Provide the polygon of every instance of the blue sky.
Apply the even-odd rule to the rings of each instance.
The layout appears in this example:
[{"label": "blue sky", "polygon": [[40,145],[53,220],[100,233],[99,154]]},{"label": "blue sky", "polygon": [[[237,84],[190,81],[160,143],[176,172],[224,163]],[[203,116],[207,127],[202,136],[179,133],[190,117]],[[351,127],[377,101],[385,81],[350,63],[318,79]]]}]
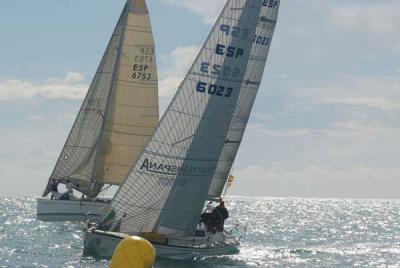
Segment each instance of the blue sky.
[{"label": "blue sky", "polygon": [[[263,81],[246,135],[234,168],[237,179],[231,193],[246,195],[368,198],[400,198],[400,168],[398,163],[400,147],[400,38],[398,26],[400,22],[400,2],[396,0],[371,1],[367,0],[286,0],[281,3],[280,15]],[[0,114],[0,179],[1,185],[0,196],[39,195],[55,162],[124,4],[123,0],[107,1],[103,0],[33,1],[13,0],[0,3]],[[157,50],[162,108],[166,106],[223,5],[223,0],[182,1],[176,0],[148,0]]]}]

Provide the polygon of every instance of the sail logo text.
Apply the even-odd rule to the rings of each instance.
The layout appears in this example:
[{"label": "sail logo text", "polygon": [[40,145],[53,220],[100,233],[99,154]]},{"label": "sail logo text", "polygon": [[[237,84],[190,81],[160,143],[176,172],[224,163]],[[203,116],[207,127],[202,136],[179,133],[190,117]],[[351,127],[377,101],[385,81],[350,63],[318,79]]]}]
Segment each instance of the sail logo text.
[{"label": "sail logo text", "polygon": [[156,163],[158,162],[153,162],[147,158],[143,161],[143,162],[140,168],[140,170],[144,170],[148,172],[153,173],[167,175],[176,175],[180,174],[188,176],[202,176],[210,174],[213,172],[213,168],[201,167],[179,166],[166,164]]}]

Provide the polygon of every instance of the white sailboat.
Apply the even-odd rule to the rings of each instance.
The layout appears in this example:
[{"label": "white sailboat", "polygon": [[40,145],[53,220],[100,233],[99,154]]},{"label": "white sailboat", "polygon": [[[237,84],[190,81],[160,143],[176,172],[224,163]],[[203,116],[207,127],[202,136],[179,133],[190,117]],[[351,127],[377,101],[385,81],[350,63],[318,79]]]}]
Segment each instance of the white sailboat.
[{"label": "white sailboat", "polygon": [[[102,209],[111,201],[97,197],[102,190],[111,185],[119,185],[126,176],[147,142],[159,120],[158,81],[154,43],[148,10],[144,0],[128,0],[126,4],[103,57],[85,99],[48,183],[42,198],[38,198],[37,209],[37,219],[45,221],[83,221],[87,219],[86,215],[93,217],[101,215]],[[82,193],[82,198],[73,197],[68,200],[53,199],[45,198],[51,191],[53,181],[63,184],[72,183],[75,192]]]},{"label": "white sailboat", "polygon": [[111,256],[117,244],[128,235],[142,236],[152,242],[156,249],[158,256],[179,259],[188,259],[205,256],[234,254],[238,252],[239,239],[232,235],[213,235],[199,228],[199,219],[206,201],[220,196],[242,139],[255,98],[260,85],[278,15],[279,0],[228,0],[221,14],[206,41],[151,138],[111,202],[103,219],[92,226],[85,233],[84,254],[107,258]]}]

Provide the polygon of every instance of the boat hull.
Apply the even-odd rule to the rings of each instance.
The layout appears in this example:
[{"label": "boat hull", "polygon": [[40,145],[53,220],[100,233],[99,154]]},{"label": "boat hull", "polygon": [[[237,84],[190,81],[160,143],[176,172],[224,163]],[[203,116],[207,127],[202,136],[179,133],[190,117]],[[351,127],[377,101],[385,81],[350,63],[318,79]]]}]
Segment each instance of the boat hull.
[{"label": "boat hull", "polygon": [[[179,246],[169,245],[153,244],[156,250],[157,257],[181,260],[189,260],[198,257],[216,256],[227,255],[231,255],[239,253],[238,244],[224,245],[208,247],[201,247]],[[110,259],[119,243],[123,240],[122,239],[129,236],[125,234],[97,231],[86,231],[84,239],[84,248],[83,255],[92,257]]]},{"label": "boat hull", "polygon": [[108,200],[104,199],[100,199],[95,201],[87,200],[52,200],[41,198],[37,198],[37,219],[41,221],[49,222],[64,221],[79,221],[96,220],[100,218],[103,210],[108,204]]}]

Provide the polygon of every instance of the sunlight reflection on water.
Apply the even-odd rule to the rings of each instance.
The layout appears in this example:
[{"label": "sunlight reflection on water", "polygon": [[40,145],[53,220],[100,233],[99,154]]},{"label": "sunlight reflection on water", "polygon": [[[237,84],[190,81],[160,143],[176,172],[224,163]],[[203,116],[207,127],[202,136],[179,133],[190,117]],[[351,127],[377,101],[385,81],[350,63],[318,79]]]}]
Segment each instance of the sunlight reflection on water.
[{"label": "sunlight reflection on water", "polygon": [[[343,267],[400,266],[400,202],[380,200],[332,200],[265,198],[229,197],[226,202],[232,216],[227,225],[237,222],[248,227],[248,233],[243,240],[240,254],[228,257],[213,257],[192,261],[157,260],[156,267],[305,267]],[[108,262],[82,257],[83,234],[82,230],[83,224],[61,223],[44,223],[35,220],[35,198],[24,198],[10,199],[0,199],[0,267],[107,267]]]}]

